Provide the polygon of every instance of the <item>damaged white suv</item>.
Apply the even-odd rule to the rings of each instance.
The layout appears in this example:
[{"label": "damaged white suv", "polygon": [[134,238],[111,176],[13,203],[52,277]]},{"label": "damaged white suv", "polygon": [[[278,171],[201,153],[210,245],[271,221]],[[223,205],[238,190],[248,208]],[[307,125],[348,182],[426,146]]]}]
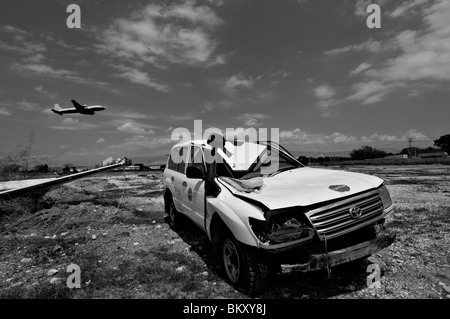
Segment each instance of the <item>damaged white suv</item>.
[{"label": "damaged white suv", "polygon": [[163,177],[165,206],[169,224],[175,230],[187,221],[180,214],[187,217],[205,231],[219,257],[225,277],[230,283],[252,295],[262,292],[271,270],[306,271],[325,269],[341,264],[363,259],[390,245],[394,241],[395,235],[386,233],[384,226],[386,216],[393,211],[393,204],[388,191],[380,178],[358,173],[305,167],[278,143],[222,142],[222,147],[214,147],[209,140],[196,140],[182,143],[172,147]]}]

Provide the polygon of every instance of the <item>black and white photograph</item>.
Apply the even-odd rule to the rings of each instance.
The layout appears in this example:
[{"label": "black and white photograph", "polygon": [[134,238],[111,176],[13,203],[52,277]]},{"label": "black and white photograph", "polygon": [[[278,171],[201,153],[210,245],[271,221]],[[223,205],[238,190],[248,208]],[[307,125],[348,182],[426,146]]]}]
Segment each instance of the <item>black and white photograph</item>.
[{"label": "black and white photograph", "polygon": [[287,302],[292,311],[308,303],[333,299],[369,300],[450,299],[450,0],[57,0],[44,1],[2,0],[0,14],[0,299],[136,299],[159,302],[174,315],[225,317],[277,315],[280,305],[272,300]]}]

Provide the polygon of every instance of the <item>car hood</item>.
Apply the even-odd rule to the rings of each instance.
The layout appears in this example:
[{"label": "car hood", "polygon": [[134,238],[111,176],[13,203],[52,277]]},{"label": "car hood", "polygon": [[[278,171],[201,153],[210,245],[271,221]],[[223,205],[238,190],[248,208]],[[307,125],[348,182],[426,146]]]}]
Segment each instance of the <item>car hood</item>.
[{"label": "car hood", "polygon": [[227,183],[222,181],[222,184],[228,188],[234,195],[247,198],[261,203],[271,210],[295,206],[307,206],[325,201],[337,199],[379,187],[383,182],[383,180],[374,176],[364,174],[325,169],[308,168],[306,167],[283,172],[274,176],[263,178],[263,187],[258,190],[249,192],[241,191]]}]

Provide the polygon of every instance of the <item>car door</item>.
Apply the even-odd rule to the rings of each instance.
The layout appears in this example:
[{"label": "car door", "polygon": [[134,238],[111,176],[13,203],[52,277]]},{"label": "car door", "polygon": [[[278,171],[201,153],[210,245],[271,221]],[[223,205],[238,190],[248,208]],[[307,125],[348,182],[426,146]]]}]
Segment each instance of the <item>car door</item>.
[{"label": "car door", "polygon": [[[182,184],[182,194],[183,208],[185,213],[197,224],[204,229],[204,222],[205,214],[204,210],[205,200],[205,181],[202,179],[188,179],[186,176]],[[190,151],[189,162],[197,164],[205,165],[202,148],[198,146],[191,146]]]},{"label": "car door", "polygon": [[171,171],[171,181],[173,189],[173,198],[176,209],[180,212],[184,213],[183,207],[182,194],[182,184],[186,178],[185,173],[188,160],[189,151],[189,147],[180,147],[175,149],[171,155],[176,163],[177,163],[177,167],[175,171]]}]

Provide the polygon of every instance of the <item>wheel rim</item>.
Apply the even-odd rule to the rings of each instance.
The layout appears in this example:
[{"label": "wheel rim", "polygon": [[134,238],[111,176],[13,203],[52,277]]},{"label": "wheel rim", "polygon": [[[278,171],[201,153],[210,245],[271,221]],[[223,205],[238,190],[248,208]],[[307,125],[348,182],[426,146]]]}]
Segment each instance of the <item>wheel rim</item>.
[{"label": "wheel rim", "polygon": [[228,277],[232,283],[237,283],[239,279],[240,275],[240,261],[238,251],[236,246],[234,242],[227,238],[223,247],[223,259],[226,272]]}]

